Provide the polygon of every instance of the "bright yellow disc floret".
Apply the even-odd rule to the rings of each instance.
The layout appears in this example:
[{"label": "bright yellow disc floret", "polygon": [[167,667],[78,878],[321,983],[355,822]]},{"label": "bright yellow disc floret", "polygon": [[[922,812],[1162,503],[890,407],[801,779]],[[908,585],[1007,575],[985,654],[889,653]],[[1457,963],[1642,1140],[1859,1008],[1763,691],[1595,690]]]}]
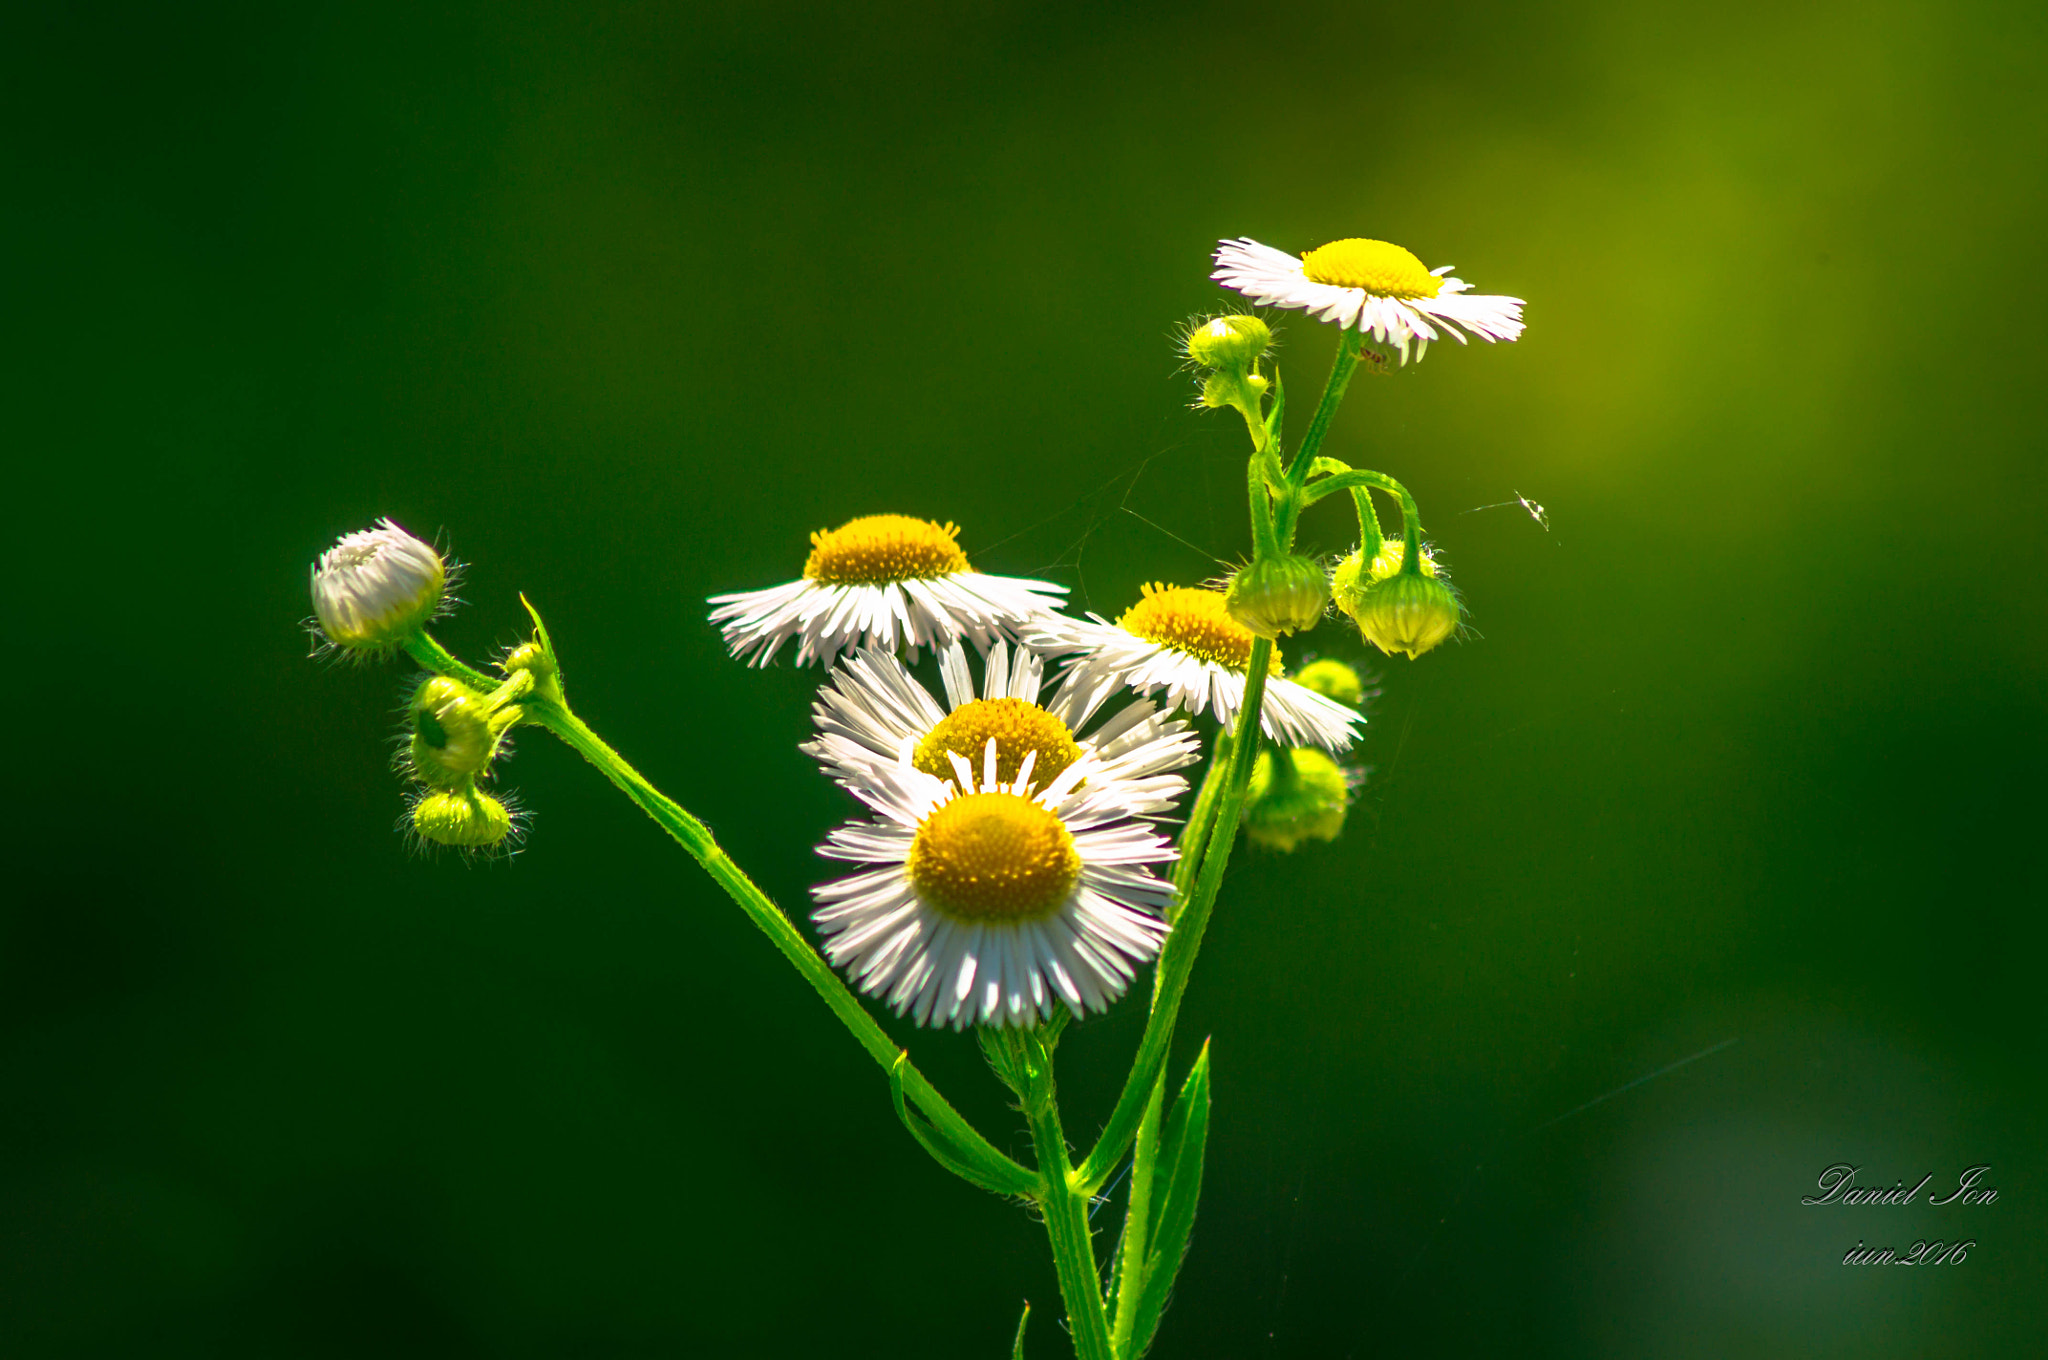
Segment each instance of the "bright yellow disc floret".
[{"label": "bright yellow disc floret", "polygon": [[1311,281],[1339,287],[1362,289],[1372,294],[1402,299],[1435,298],[1439,293],[1443,280],[1431,274],[1416,255],[1397,245],[1367,238],[1346,238],[1312,250],[1303,256],[1304,275]]},{"label": "bright yellow disc floret", "polygon": [[958,527],[901,515],[887,514],[856,518],[834,530],[814,532],[811,536],[812,549],[802,575],[825,584],[875,585],[910,579],[922,579],[972,570],[957,542]]},{"label": "bright yellow disc floret", "polygon": [[1081,750],[1065,722],[1041,707],[1015,697],[990,700],[973,700],[961,706],[931,730],[916,748],[911,761],[917,769],[946,780],[955,778],[948,753],[963,756],[980,776],[986,743],[992,738],[997,742],[999,783],[1013,783],[1027,754],[1036,753],[1031,786],[1042,789],[1080,757]]},{"label": "bright yellow disc floret", "polygon": [[[1237,671],[1247,670],[1255,638],[1251,631],[1228,615],[1223,592],[1153,583],[1142,587],[1141,598],[1118,619],[1119,626],[1140,638]],[[1281,674],[1277,651],[1271,663],[1270,674]]]},{"label": "bright yellow disc floret", "polygon": [[1047,918],[1061,908],[1079,875],[1082,863],[1072,836],[1056,814],[1029,798],[1009,793],[987,792],[960,796],[934,810],[918,828],[906,865],[910,881],[924,900],[941,913],[966,922],[1019,923]]}]

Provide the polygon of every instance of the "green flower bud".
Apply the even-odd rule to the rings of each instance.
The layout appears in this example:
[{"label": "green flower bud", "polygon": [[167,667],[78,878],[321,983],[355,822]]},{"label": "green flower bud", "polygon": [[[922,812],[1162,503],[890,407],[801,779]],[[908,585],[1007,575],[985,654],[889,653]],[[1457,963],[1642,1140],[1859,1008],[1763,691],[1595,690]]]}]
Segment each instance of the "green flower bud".
[{"label": "green flower bud", "polygon": [[1225,591],[1225,606],[1230,616],[1258,637],[1272,638],[1311,628],[1319,621],[1330,598],[1328,577],[1318,563],[1296,555],[1258,560],[1236,572]]},{"label": "green flower bud", "polygon": [[1210,374],[1205,380],[1201,400],[1203,407],[1218,408],[1236,405],[1253,406],[1266,392],[1270,385],[1267,379],[1255,373],[1241,373],[1229,370],[1219,370]]},{"label": "green flower bud", "polygon": [[557,663],[549,650],[539,642],[528,642],[512,649],[503,660],[501,667],[509,677],[524,671],[533,675],[533,695],[559,704],[563,702]]},{"label": "green flower bud", "polygon": [[495,756],[504,724],[494,722],[488,699],[454,680],[436,676],[421,683],[410,705],[413,729],[409,752],[412,769],[425,783],[443,788],[456,788],[487,769]]},{"label": "green flower bud", "polygon": [[1254,844],[1289,853],[1306,839],[1333,840],[1341,833],[1351,796],[1350,781],[1342,767],[1324,752],[1312,748],[1268,750],[1261,751],[1251,776],[1243,819],[1246,835]]},{"label": "green flower bud", "polygon": [[312,570],[311,591],[318,626],[329,642],[338,648],[368,654],[393,650],[418,633],[442,608],[449,572],[439,553],[386,518],[376,528],[347,535],[323,555]]},{"label": "green flower bud", "polygon": [[1453,592],[1436,577],[1402,572],[1369,587],[1358,595],[1351,613],[1366,640],[1387,654],[1404,653],[1413,659],[1441,644],[1458,629],[1461,609]]},{"label": "green flower bud", "polygon": [[[1332,572],[1331,586],[1333,599],[1341,610],[1355,618],[1358,600],[1374,585],[1399,574],[1405,558],[1405,542],[1400,536],[1382,539],[1380,548],[1369,564],[1364,562],[1362,550],[1355,551],[1338,563]],[[1438,576],[1438,566],[1429,545],[1422,545],[1421,572],[1426,576]]]},{"label": "green flower bud", "polygon": [[1255,315],[1233,314],[1214,318],[1194,328],[1188,335],[1184,351],[1195,363],[1207,368],[1242,371],[1248,369],[1271,346],[1272,334],[1266,323]]},{"label": "green flower bud", "polygon": [[483,849],[502,843],[513,829],[513,819],[505,804],[470,783],[460,788],[432,790],[419,799],[413,808],[412,820],[415,831],[426,841],[464,849]]},{"label": "green flower bud", "polygon": [[1364,681],[1355,669],[1337,660],[1325,658],[1310,663],[1290,677],[1298,684],[1324,696],[1353,707],[1359,706],[1364,698]]}]

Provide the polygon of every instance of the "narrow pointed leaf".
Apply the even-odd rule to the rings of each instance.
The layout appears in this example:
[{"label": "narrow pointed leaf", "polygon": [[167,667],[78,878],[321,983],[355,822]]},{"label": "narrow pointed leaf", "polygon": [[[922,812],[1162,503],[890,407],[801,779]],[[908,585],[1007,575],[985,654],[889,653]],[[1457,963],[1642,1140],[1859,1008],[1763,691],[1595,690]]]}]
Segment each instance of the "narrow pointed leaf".
[{"label": "narrow pointed leaf", "polygon": [[908,1052],[901,1054],[890,1069],[891,1099],[897,1115],[911,1135],[935,1160],[955,1175],[995,1194],[1030,1198],[1040,1193],[1040,1177],[995,1150],[984,1139],[973,1142],[953,1137],[911,1109],[904,1095],[903,1074]]},{"label": "narrow pointed leaf", "polygon": [[1026,1300],[1016,1330],[1012,1353],[1012,1360],[1024,1360],[1024,1338],[1030,1312],[1030,1302]]},{"label": "narrow pointed leaf", "polygon": [[1142,1289],[1136,1303],[1131,1356],[1140,1356],[1148,1348],[1181,1265],[1193,1225],[1200,1190],[1210,1108],[1209,1050],[1206,1042],[1167,1118],[1156,1171],[1158,1207]]}]

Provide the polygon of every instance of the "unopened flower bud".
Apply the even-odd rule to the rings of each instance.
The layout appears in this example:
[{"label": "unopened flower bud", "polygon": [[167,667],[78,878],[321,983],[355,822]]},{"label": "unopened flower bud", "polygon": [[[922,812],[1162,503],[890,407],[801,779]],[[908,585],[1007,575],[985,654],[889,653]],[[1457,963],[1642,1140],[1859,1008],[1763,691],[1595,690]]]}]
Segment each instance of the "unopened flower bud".
[{"label": "unopened flower bud", "polygon": [[1255,373],[1241,373],[1230,370],[1219,370],[1210,374],[1204,382],[1201,400],[1204,407],[1217,408],[1242,404],[1250,406],[1263,397],[1270,385],[1267,379]]},{"label": "unopened flower bud", "polygon": [[410,706],[414,729],[409,750],[412,769],[428,784],[443,788],[454,788],[487,769],[497,752],[501,724],[494,724],[486,697],[447,677],[431,677],[419,687]]},{"label": "unopened flower bud", "polygon": [[448,575],[446,565],[433,547],[411,535],[387,518],[377,528],[346,535],[322,556],[312,571],[311,593],[319,628],[335,647],[371,654],[395,648],[420,631],[442,606]]},{"label": "unopened flower bud", "polygon": [[535,697],[559,703],[563,702],[558,665],[550,651],[540,642],[528,642],[515,647],[506,656],[500,666],[509,677],[527,671],[533,676],[532,692]]},{"label": "unopened flower bud", "polygon": [[505,840],[512,830],[512,817],[504,803],[469,784],[460,788],[432,790],[418,800],[413,809],[412,819],[414,828],[421,837],[430,842],[465,849],[481,849],[496,845]]},{"label": "unopened flower bud", "polygon": [[1250,779],[1243,820],[1247,837],[1256,844],[1289,853],[1306,839],[1333,840],[1341,833],[1351,796],[1351,783],[1344,770],[1326,753],[1312,748],[1292,749],[1267,749],[1259,755]]},{"label": "unopened flower bud", "polygon": [[1358,672],[1352,667],[1334,659],[1325,658],[1309,663],[1290,677],[1296,683],[1316,693],[1353,707],[1359,706],[1364,700],[1364,683]]},{"label": "unopened flower bud", "polygon": [[[1355,618],[1357,602],[1373,585],[1399,574],[1405,558],[1405,543],[1401,537],[1383,538],[1376,554],[1369,563],[1364,561],[1362,551],[1355,551],[1338,563],[1332,572],[1331,584],[1333,598],[1340,609]],[[1421,573],[1431,577],[1438,575],[1438,567],[1431,549],[1425,544],[1421,550]]]},{"label": "unopened flower bud", "polygon": [[1319,564],[1296,555],[1258,560],[1236,572],[1225,592],[1225,606],[1231,617],[1258,637],[1271,638],[1311,628],[1319,621],[1329,600],[1329,581]]},{"label": "unopened flower bud", "polygon": [[1190,359],[1206,368],[1243,371],[1247,369],[1271,346],[1272,334],[1266,323],[1255,315],[1233,314],[1214,318],[1194,328],[1188,335],[1185,350]]},{"label": "unopened flower bud", "polygon": [[1351,613],[1366,640],[1388,654],[1403,653],[1414,659],[1436,647],[1456,632],[1461,614],[1458,601],[1449,588],[1434,576],[1402,572],[1370,586],[1356,597]]}]

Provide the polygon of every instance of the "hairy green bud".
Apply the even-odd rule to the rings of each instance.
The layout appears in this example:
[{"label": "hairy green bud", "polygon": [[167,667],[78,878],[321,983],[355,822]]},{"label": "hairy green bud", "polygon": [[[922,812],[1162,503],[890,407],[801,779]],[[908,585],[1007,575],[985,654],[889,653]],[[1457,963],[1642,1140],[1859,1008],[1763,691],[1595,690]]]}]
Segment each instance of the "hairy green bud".
[{"label": "hairy green bud", "polygon": [[1353,707],[1359,706],[1364,700],[1364,682],[1357,670],[1337,660],[1326,658],[1309,663],[1290,677],[1296,683],[1328,698]]},{"label": "hairy green bud", "polygon": [[[1401,537],[1389,537],[1382,540],[1380,548],[1369,563],[1364,560],[1362,550],[1356,550],[1339,562],[1332,572],[1331,585],[1333,598],[1340,609],[1355,618],[1357,604],[1362,595],[1374,585],[1400,573],[1405,559],[1405,543]],[[1420,571],[1426,576],[1436,577],[1439,569],[1429,545],[1422,545]]]},{"label": "hairy green bud", "polygon": [[1229,370],[1217,370],[1209,375],[1204,383],[1201,400],[1203,407],[1220,408],[1228,406],[1253,406],[1264,396],[1270,385],[1267,379],[1255,373],[1241,373]]},{"label": "hairy green bud", "polygon": [[495,721],[488,699],[454,680],[438,676],[425,680],[416,691],[410,706],[413,728],[409,751],[412,769],[426,783],[443,788],[454,788],[488,769],[497,752],[503,725]]},{"label": "hairy green bud", "polygon": [[1257,560],[1236,572],[1225,591],[1225,606],[1231,617],[1257,636],[1269,639],[1314,627],[1330,598],[1328,578],[1319,564],[1299,555]]},{"label": "hairy green bud", "polygon": [[1356,596],[1350,612],[1365,639],[1387,654],[1404,653],[1413,660],[1437,646],[1454,634],[1460,622],[1460,605],[1449,587],[1433,576],[1402,572],[1370,586]]},{"label": "hairy green bud", "polygon": [[1335,840],[1342,830],[1351,797],[1350,781],[1342,767],[1323,751],[1312,749],[1268,749],[1259,754],[1251,776],[1243,818],[1246,835],[1253,843],[1284,852],[1294,851],[1304,839]]},{"label": "hairy green bud", "polygon": [[1233,314],[1214,318],[1197,326],[1189,333],[1185,346],[1186,355],[1200,366],[1213,369],[1245,371],[1272,345],[1272,334],[1266,323],[1255,315]]},{"label": "hairy green bud", "polygon": [[425,840],[438,844],[469,850],[488,848],[503,842],[513,829],[512,816],[502,801],[478,790],[472,782],[459,788],[430,790],[413,807],[412,820],[415,831]]}]

